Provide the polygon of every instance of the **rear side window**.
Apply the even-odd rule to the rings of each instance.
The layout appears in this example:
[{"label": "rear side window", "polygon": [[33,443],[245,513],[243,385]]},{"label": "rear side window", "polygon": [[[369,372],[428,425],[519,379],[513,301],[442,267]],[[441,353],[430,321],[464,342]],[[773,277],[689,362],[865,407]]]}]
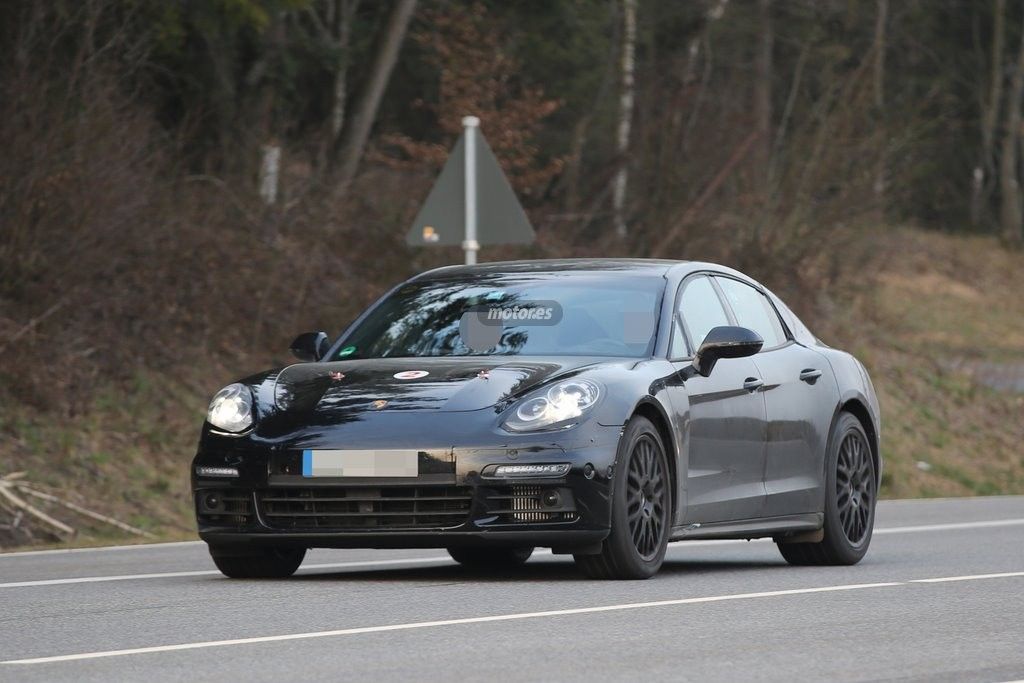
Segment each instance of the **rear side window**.
[{"label": "rear side window", "polygon": [[721,287],[739,325],[755,331],[764,339],[763,348],[771,348],[781,345],[786,339],[781,322],[778,316],[765,296],[752,287],[734,279],[723,277],[715,278]]},{"label": "rear side window", "polygon": [[815,336],[796,314],[780,299],[772,293],[769,293],[770,298],[792,334],[793,338],[800,343],[806,345],[814,345],[820,343]]},{"label": "rear side window", "polygon": [[[696,350],[712,328],[719,326],[726,326],[730,323],[718,295],[708,277],[699,276],[686,282],[679,303],[679,313],[688,333],[691,344]],[[681,347],[677,352],[673,348],[673,352],[676,357],[683,355]]]}]

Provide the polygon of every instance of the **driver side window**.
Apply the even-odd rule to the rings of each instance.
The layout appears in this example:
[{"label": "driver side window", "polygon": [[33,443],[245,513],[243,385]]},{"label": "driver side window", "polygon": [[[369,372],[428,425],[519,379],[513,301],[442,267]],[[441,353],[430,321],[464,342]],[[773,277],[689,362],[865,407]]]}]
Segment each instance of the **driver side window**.
[{"label": "driver side window", "polygon": [[[730,323],[718,295],[711,282],[706,276],[698,276],[686,282],[679,300],[677,313],[685,328],[689,341],[690,355],[695,352],[710,330],[719,326],[726,326]],[[684,346],[676,347],[677,339],[673,337],[672,357],[676,358],[687,355]]]},{"label": "driver side window", "polygon": [[721,287],[726,298],[739,325],[754,330],[764,339],[763,349],[769,349],[778,346],[786,341],[785,333],[776,313],[764,295],[748,285],[728,277],[717,277],[717,281]]}]

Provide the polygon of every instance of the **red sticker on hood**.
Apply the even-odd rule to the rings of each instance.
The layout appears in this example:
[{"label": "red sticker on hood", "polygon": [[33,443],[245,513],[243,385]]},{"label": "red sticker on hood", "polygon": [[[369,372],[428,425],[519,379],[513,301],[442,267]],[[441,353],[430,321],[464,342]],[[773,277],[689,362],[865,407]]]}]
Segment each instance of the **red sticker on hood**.
[{"label": "red sticker on hood", "polygon": [[412,370],[406,371],[399,372],[393,375],[394,378],[403,380],[416,379],[427,376],[430,372],[419,370]]}]

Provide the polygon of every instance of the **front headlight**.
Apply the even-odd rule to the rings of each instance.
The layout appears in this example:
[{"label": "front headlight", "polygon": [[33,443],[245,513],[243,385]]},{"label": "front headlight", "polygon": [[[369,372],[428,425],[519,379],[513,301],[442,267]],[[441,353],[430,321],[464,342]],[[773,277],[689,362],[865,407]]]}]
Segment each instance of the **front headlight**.
[{"label": "front headlight", "polygon": [[569,427],[585,412],[595,405],[600,395],[600,388],[593,382],[583,379],[571,379],[555,383],[543,391],[529,395],[517,403],[503,424],[505,429],[516,432],[534,431],[555,427]]},{"label": "front headlight", "polygon": [[253,406],[252,393],[247,385],[236,383],[228,386],[219,391],[213,398],[209,406],[207,420],[210,424],[217,428],[228,432],[237,433],[244,431],[253,424],[252,410]]}]

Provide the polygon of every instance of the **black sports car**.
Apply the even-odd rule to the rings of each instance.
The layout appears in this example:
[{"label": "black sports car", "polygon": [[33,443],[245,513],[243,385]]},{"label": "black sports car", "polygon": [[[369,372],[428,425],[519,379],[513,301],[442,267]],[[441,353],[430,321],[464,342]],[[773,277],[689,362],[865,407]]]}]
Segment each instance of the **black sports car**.
[{"label": "black sports car", "polygon": [[707,263],[623,259],[510,262],[440,268],[398,284],[332,342],[321,332],[299,335],[290,349],[302,362],[252,376],[219,391],[212,401],[192,469],[198,529],[220,571],[231,577],[284,577],[295,572],[310,547],[444,547],[460,563],[489,568],[525,562],[536,545],[574,556],[579,568],[594,578],[647,578],[660,569],[669,540],[772,537],[792,564],[854,564],[864,556],[871,538],[880,472],[878,404],[868,374],[855,357],[820,343],[780,299],[738,271]]}]

